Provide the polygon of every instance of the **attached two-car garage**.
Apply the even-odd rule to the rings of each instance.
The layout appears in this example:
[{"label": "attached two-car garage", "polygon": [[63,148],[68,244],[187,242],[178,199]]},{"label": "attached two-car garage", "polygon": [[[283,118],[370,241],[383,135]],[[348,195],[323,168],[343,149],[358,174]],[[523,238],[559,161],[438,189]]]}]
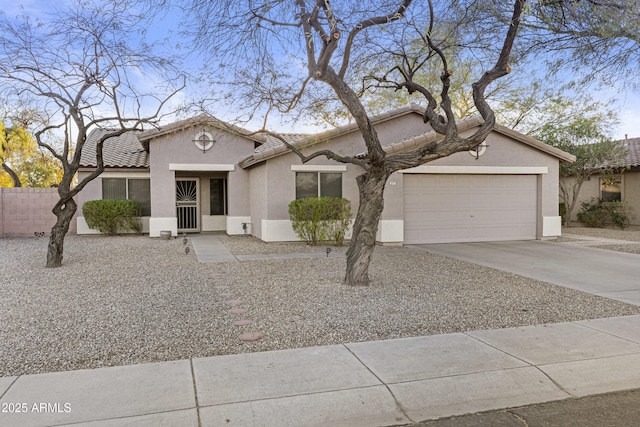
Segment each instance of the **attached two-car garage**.
[{"label": "attached two-car garage", "polygon": [[424,174],[405,173],[404,178],[403,208],[404,212],[404,244],[412,244],[537,239],[538,204],[538,176],[534,174]]}]

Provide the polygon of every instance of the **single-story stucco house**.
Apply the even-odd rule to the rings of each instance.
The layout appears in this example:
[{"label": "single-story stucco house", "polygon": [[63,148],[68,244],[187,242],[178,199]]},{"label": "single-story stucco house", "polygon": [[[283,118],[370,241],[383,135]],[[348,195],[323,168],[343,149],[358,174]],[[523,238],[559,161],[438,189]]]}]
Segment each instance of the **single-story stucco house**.
[{"label": "single-story stucco house", "polygon": [[[581,208],[581,203],[594,198],[609,201],[625,201],[633,210],[636,216],[631,220],[630,224],[635,225],[640,225],[640,137],[638,138],[629,138],[619,141],[627,151],[625,158],[617,164],[613,165],[615,174],[608,176],[603,176],[597,175],[593,176],[582,185],[576,205],[571,216],[571,221],[577,221],[577,215]],[[574,180],[571,178],[560,178],[563,179]]]},{"label": "single-story stucco house", "polygon": [[[89,200],[105,198],[134,198],[142,203],[144,231],[153,237],[170,230],[173,236],[183,232],[224,231],[231,235],[250,234],[266,242],[299,240],[292,229],[288,213],[288,204],[296,198],[319,195],[340,196],[351,200],[353,213],[357,212],[358,194],[355,178],[362,172],[359,166],[317,158],[305,164],[280,141],[264,134],[253,134],[205,115],[201,115],[148,131],[132,132],[106,141],[104,147],[105,171],[79,193],[79,207]],[[574,156],[498,124],[478,150],[458,153],[418,167],[392,174],[385,189],[385,206],[380,223],[377,239],[382,244],[402,244],[539,239],[561,235],[561,222],[558,210],[558,163],[573,161]],[[375,128],[387,152],[396,152],[440,138],[423,121],[423,110],[414,104],[372,118]],[[364,141],[354,123],[313,135],[287,135],[287,139],[308,152],[328,147],[341,154],[356,155],[365,151]],[[96,131],[89,139],[83,158],[80,178],[94,167]],[[471,134],[482,123],[478,117],[459,122],[460,135]],[[78,234],[92,233],[83,217],[78,217]]]}]

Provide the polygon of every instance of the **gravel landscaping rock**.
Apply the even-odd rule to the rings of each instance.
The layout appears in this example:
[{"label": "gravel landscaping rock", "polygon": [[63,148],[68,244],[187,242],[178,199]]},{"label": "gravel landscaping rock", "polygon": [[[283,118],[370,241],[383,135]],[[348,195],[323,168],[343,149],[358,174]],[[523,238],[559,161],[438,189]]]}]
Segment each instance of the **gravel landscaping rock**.
[{"label": "gravel landscaping rock", "polygon": [[640,226],[630,226],[629,228],[622,230],[615,228],[600,228],[578,227],[563,227],[562,232],[570,234],[583,235],[610,239],[625,240],[640,242]]},{"label": "gravel landscaping rock", "polygon": [[[563,235],[565,233],[583,236],[595,237],[607,239],[626,240],[630,242],[629,244],[604,244],[590,246],[596,248],[636,254],[640,254],[640,227],[636,226],[632,226],[624,230],[609,228],[568,227],[563,229]],[[580,242],[580,240],[563,237],[559,237],[556,242]]]},{"label": "gravel landscaping rock", "polygon": [[[181,239],[167,241],[140,236],[67,236],[64,265],[56,269],[44,269],[47,239],[0,239],[0,376],[7,376],[271,350],[548,323],[640,313],[638,307],[449,258],[399,249],[376,251],[371,271],[373,282],[370,287],[354,288],[340,284],[344,271],[344,258],[270,260],[201,264],[192,250],[186,255]],[[252,237],[219,237],[234,254],[283,253],[324,250],[302,244],[265,244]],[[240,335],[259,337],[257,341],[240,341]],[[232,307],[247,311],[238,315],[229,312]],[[241,320],[251,320],[242,327],[234,324]],[[243,301],[237,305],[228,305],[229,300]]]},{"label": "gravel landscaping rock", "polygon": [[603,245],[591,246],[593,247],[601,249],[611,250],[635,254],[640,254],[640,244],[636,244],[622,245]]}]

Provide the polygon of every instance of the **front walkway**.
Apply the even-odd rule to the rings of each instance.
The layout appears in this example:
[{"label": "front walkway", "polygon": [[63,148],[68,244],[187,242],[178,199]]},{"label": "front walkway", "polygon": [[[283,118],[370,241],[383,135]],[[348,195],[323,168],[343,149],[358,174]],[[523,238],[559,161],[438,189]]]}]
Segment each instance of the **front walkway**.
[{"label": "front walkway", "polygon": [[630,368],[640,365],[640,315],[616,318],[350,344],[192,359],[169,362],[0,378],[0,425],[21,426],[45,426],[95,422],[95,426],[154,425],[173,426],[385,426],[487,410],[525,405],[640,387],[640,370]]},{"label": "front walkway", "polygon": [[188,240],[190,240],[192,244],[199,261],[203,263],[228,262],[270,259],[287,259],[310,258],[339,257],[344,257],[344,252],[337,251],[333,251],[328,254],[320,246],[317,252],[286,253],[282,254],[264,254],[242,255],[234,255],[221,243],[216,234],[201,233],[188,236]]}]

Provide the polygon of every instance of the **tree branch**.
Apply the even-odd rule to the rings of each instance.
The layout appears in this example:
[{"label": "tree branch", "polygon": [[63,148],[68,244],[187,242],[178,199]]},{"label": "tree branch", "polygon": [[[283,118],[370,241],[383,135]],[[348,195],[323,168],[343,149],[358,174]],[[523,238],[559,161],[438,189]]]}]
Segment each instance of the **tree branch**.
[{"label": "tree branch", "polygon": [[479,130],[470,137],[471,140],[480,141],[484,140],[493,128],[495,124],[495,115],[493,111],[486,101],[484,92],[489,84],[510,72],[509,59],[512,48],[515,40],[524,6],[526,0],[516,0],[510,24],[498,59],[493,69],[486,72],[477,82],[472,85],[474,102],[484,121]]},{"label": "tree branch", "polygon": [[403,0],[395,12],[389,14],[366,19],[356,24],[349,34],[345,46],[345,52],[344,52],[342,65],[337,75],[342,79],[344,78],[349,65],[351,50],[355,37],[364,29],[375,25],[379,25],[389,23],[404,18],[405,15],[408,8],[411,4],[413,0]]},{"label": "tree branch", "polygon": [[320,150],[308,155],[303,154],[299,148],[289,142],[279,134],[265,130],[260,131],[277,139],[281,142],[301,159],[302,163],[306,163],[311,160],[318,157],[324,156],[329,159],[342,163],[354,164],[359,166],[368,171],[369,166],[366,160],[351,156],[341,156],[330,150]]}]

